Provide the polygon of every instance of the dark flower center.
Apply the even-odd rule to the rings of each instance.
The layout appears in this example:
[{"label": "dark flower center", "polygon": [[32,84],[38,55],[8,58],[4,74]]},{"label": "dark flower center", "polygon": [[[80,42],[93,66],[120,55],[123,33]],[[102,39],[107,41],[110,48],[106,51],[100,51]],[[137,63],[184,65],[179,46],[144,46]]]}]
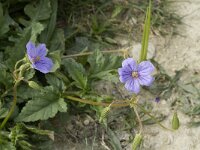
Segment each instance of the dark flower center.
[{"label": "dark flower center", "polygon": [[34,58],[33,61],[34,62],[36,62],[40,60],[40,57],[38,56]]},{"label": "dark flower center", "polygon": [[132,77],[134,78],[138,78],[138,72],[134,71],[132,73]]}]

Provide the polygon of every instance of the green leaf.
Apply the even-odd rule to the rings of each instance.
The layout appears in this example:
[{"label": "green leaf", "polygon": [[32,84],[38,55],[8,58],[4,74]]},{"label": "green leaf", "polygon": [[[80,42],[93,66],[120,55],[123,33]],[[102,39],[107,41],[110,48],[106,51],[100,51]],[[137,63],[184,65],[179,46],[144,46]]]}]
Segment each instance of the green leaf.
[{"label": "green leaf", "polygon": [[24,124],[22,125],[29,131],[36,134],[41,135],[47,135],[50,139],[54,140],[54,132],[49,130],[42,130],[34,127],[28,126]]},{"label": "green leaf", "polygon": [[66,87],[63,81],[59,79],[54,75],[50,74],[45,75],[46,78],[48,83],[59,91],[62,92],[60,91],[65,91]]},{"label": "green leaf", "polygon": [[124,8],[120,5],[116,5],[114,10],[113,10],[111,18],[115,18],[118,14],[120,14],[123,9]]},{"label": "green leaf", "polygon": [[24,79],[27,80],[29,80],[33,78],[35,74],[35,70],[32,68],[30,69],[26,71],[25,71],[24,75]]},{"label": "green leaf", "polygon": [[0,150],[16,150],[15,146],[10,142],[4,142],[6,143],[1,143],[0,146]]},{"label": "green leaf", "polygon": [[26,137],[27,135],[24,134],[23,127],[21,124],[16,124],[11,130],[9,137],[14,145],[16,146],[18,141]]},{"label": "green leaf", "polygon": [[37,21],[45,20],[49,18],[51,14],[51,8],[49,0],[40,0],[39,3],[34,2],[29,4],[25,6],[24,10],[25,14],[27,14],[32,20]]},{"label": "green leaf", "polygon": [[6,67],[5,69],[2,65],[2,68],[0,65],[0,85],[2,84],[7,88],[5,89],[9,89],[12,85],[13,81],[13,79],[10,73],[6,72]]},{"label": "green leaf", "polygon": [[38,22],[33,22],[31,25],[32,30],[31,31],[31,41],[35,43],[38,35],[43,31],[45,27],[43,27],[45,26]]},{"label": "green leaf", "polygon": [[53,67],[51,71],[51,72],[55,72],[56,70],[60,68],[61,62],[61,56],[60,51],[56,51],[49,53],[49,56],[52,58],[54,66]]},{"label": "green leaf", "polygon": [[0,119],[5,118],[7,115],[9,111],[9,109],[7,108],[0,108]]},{"label": "green leaf", "polygon": [[199,104],[195,106],[194,106],[191,111],[191,112],[188,113],[191,115],[199,115],[200,113],[200,105]]},{"label": "green leaf", "polygon": [[114,75],[113,72],[114,71],[121,66],[122,58],[122,57],[114,55],[106,55],[104,56],[100,51],[96,51],[90,56],[89,56],[87,61],[89,62],[90,66],[89,70],[89,74],[91,79],[99,79],[106,80],[114,82],[117,82],[118,80],[115,73]]},{"label": "green leaf", "polygon": [[140,62],[146,60],[147,56],[148,47],[149,35],[150,31],[151,19],[151,0],[149,1],[149,5],[146,12],[146,15],[144,28],[142,40],[142,49],[140,55]]},{"label": "green leaf", "polygon": [[9,23],[7,23],[6,18],[7,17],[3,15],[3,8],[1,2],[0,4],[0,37],[9,31]]},{"label": "green leaf", "polygon": [[25,46],[29,40],[31,35],[31,26],[26,27],[23,31],[19,33],[19,35],[16,40],[15,43],[16,44],[12,47],[7,47],[5,51],[8,55],[9,57],[10,58],[6,60],[6,64],[12,72],[14,67],[14,66],[17,61],[21,59],[25,56],[25,50],[26,50]]},{"label": "green leaf", "polygon": [[63,98],[60,98],[60,94],[55,92],[55,89],[51,86],[47,87],[46,87],[42,93],[42,94],[32,100],[28,101],[17,118],[16,117],[16,121],[20,121],[29,122],[40,120],[46,120],[55,116],[58,111],[62,112],[66,112],[67,110],[67,106]]},{"label": "green leaf", "polygon": [[47,43],[48,47],[49,45],[48,41],[49,42],[52,37],[55,30],[56,25],[57,15],[58,1],[56,0],[50,0],[50,1],[52,8],[52,13],[50,17],[50,20],[48,22],[47,27],[41,35],[40,37],[40,41],[44,43]]},{"label": "green leaf", "polygon": [[87,79],[86,72],[82,65],[82,64],[76,62],[74,59],[70,58],[68,59],[64,59],[62,63],[65,67],[64,69],[68,72],[71,77],[75,82],[75,84],[78,88],[85,89],[87,88]]},{"label": "green leaf", "polygon": [[88,57],[88,61],[90,65],[90,72],[94,74],[94,73],[98,73],[104,71],[108,71],[108,70],[112,71],[120,67],[121,66],[122,58],[122,57],[114,55],[104,55],[98,50],[96,50],[93,54]]},{"label": "green leaf", "polygon": [[22,124],[16,124],[11,130],[9,137],[12,142],[16,147],[20,147],[20,149],[26,150],[30,150],[32,149],[32,145],[28,142],[26,140],[28,136],[29,135],[25,134],[24,125]]},{"label": "green leaf", "polygon": [[122,150],[122,149],[119,139],[113,131],[109,128],[107,128],[107,130],[109,138],[110,141],[109,141],[113,148],[113,150]]},{"label": "green leaf", "polygon": [[9,25],[6,20],[6,18],[7,17],[3,16],[3,8],[1,2],[0,4],[0,37],[9,31]]},{"label": "green leaf", "polygon": [[118,75],[117,77],[116,75],[109,73],[112,71],[110,70],[106,71],[103,71],[101,72],[90,76],[90,78],[94,78],[103,80],[110,81],[116,83],[119,81]]},{"label": "green leaf", "polygon": [[23,100],[33,99],[31,98],[35,97],[40,94],[39,91],[34,89],[30,87],[26,84],[22,84],[18,86],[17,94],[18,92],[17,96],[18,94],[18,98],[19,96],[18,102],[25,101]]},{"label": "green leaf", "polygon": [[58,50],[62,52],[64,52],[65,48],[65,40],[64,33],[63,29],[57,29],[53,32],[55,33],[53,34],[49,43],[49,51],[54,51]]},{"label": "green leaf", "polygon": [[28,142],[24,140],[22,140],[18,141],[18,143],[19,147],[23,150],[32,150],[33,148],[33,146]]},{"label": "green leaf", "polygon": [[136,134],[133,141],[132,146],[132,150],[137,150],[137,149],[139,146],[142,140],[142,136],[139,132],[139,134]]},{"label": "green leaf", "polygon": [[[93,54],[88,57],[88,61],[90,65],[90,72],[94,73],[98,73],[98,72],[106,70],[104,69],[105,59],[105,58],[102,53],[98,50],[96,50]],[[102,70],[103,69],[105,70]]]},{"label": "green leaf", "polygon": [[175,131],[176,130],[178,129],[180,125],[179,118],[176,111],[175,113],[174,111],[172,122],[172,127]]}]

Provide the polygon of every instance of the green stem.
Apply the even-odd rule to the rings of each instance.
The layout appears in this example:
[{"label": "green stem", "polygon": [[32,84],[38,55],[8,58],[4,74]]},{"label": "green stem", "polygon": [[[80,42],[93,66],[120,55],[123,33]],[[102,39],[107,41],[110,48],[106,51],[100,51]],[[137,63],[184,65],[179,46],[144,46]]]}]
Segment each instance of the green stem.
[{"label": "green stem", "polygon": [[147,115],[154,120],[155,120],[156,123],[163,128],[167,130],[174,131],[174,130],[166,127],[160,123],[157,119],[157,118],[152,115],[146,110],[141,106],[138,104],[136,104],[137,106],[138,107]]},{"label": "green stem", "polygon": [[133,106],[134,111],[138,120],[140,129],[139,130],[139,134],[141,134],[143,127],[142,122],[139,115],[135,106]]},{"label": "green stem", "polygon": [[[82,53],[70,55],[63,56],[62,59],[68,58],[75,57],[85,56],[93,54],[93,52],[86,52]],[[103,53],[117,53],[118,52],[125,53],[129,50],[127,49],[120,49],[118,50],[110,50],[100,51]]]},{"label": "green stem", "polygon": [[[75,101],[87,104],[99,106],[103,106],[118,107],[126,107],[130,105],[129,102],[129,100],[124,100],[126,101],[122,100],[124,101],[116,100],[110,103],[100,102],[95,102],[91,100],[88,100],[75,97],[66,95],[63,95],[63,98],[69,99]],[[124,102],[122,103],[114,103],[116,102]],[[111,104],[113,105],[110,105]]]},{"label": "green stem", "polygon": [[5,117],[2,123],[1,122],[0,130],[4,127],[10,117],[13,113],[17,102],[17,88],[19,81],[17,81],[14,86],[13,89],[13,102],[10,110],[6,117],[6,119]]},{"label": "green stem", "polygon": [[20,62],[24,61],[24,58],[16,62],[15,66],[15,70],[17,70],[17,68]]}]

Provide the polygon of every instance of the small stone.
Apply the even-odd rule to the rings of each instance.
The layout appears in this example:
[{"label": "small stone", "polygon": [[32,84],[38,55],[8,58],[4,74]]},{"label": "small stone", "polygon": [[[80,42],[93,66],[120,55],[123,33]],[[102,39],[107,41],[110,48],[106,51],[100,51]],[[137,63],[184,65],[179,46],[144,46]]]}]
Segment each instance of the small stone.
[{"label": "small stone", "polygon": [[[132,46],[134,47],[129,51],[129,55],[135,59],[135,60],[139,60],[140,56],[140,53],[142,46],[140,43],[136,43]],[[155,47],[152,43],[150,43],[148,44],[147,59],[152,59],[155,55],[155,50],[156,52]]]},{"label": "small stone", "polygon": [[87,119],[86,120],[85,119],[83,123],[85,126],[89,125],[90,121]]}]

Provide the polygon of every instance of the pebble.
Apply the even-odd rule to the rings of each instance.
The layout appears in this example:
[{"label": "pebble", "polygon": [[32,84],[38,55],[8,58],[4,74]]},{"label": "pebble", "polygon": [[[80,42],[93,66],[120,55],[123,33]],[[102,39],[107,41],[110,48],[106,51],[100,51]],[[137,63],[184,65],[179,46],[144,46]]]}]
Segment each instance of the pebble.
[{"label": "pebble", "polygon": [[[139,60],[140,56],[140,52],[142,47],[141,43],[138,43],[134,44],[132,49],[129,51],[129,55],[135,59],[135,60]],[[148,48],[147,59],[151,59],[155,56],[155,52],[156,50],[154,45],[150,42],[149,43]]]},{"label": "pebble", "polygon": [[83,123],[85,126],[89,125],[90,121],[87,119],[86,120],[85,119]]}]

